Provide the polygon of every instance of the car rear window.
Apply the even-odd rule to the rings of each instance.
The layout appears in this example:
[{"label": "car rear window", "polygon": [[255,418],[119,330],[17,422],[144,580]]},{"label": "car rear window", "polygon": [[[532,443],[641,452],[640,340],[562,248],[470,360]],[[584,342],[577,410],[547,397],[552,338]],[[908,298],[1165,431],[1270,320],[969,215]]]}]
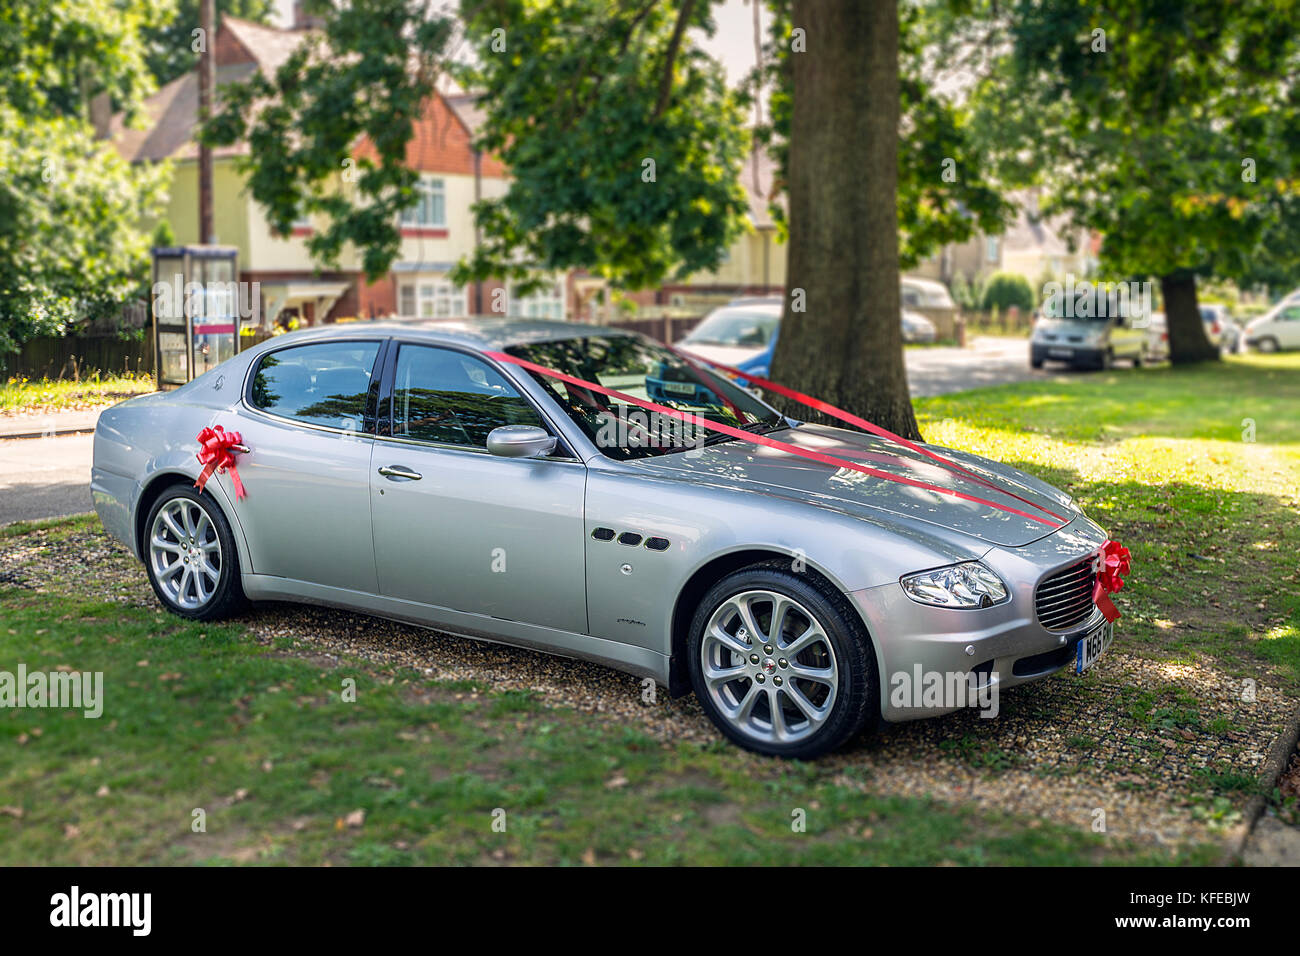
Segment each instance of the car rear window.
[{"label": "car rear window", "polygon": [[254,407],[278,415],[311,423],[353,431],[362,431],[371,380],[380,343],[376,341],[307,344],[281,349],[268,353],[259,359],[251,384],[249,400]]}]

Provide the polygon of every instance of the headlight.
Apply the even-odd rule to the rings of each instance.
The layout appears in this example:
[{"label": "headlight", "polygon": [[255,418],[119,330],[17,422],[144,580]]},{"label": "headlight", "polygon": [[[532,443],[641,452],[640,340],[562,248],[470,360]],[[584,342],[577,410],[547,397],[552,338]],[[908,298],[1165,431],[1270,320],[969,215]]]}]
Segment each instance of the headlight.
[{"label": "headlight", "polygon": [[996,574],[980,562],[968,562],[947,567],[906,576],[899,580],[905,593],[913,600],[926,605],[957,608],[979,608],[990,607],[1008,600],[1008,593],[1004,584]]}]

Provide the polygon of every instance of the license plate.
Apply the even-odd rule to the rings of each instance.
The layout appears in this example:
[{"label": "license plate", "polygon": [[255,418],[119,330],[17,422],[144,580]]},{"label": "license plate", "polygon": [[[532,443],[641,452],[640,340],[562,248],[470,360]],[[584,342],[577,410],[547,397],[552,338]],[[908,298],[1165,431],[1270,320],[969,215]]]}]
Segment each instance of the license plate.
[{"label": "license plate", "polygon": [[1081,674],[1092,666],[1109,647],[1113,639],[1113,625],[1109,622],[1103,622],[1078,641],[1076,653],[1076,674]]},{"label": "license plate", "polygon": [[1074,353],[1072,349],[1064,348],[1048,348],[1048,356],[1059,357],[1072,357]]},{"label": "license plate", "polygon": [[681,383],[665,381],[660,384],[665,393],[683,395],[694,396],[697,387],[692,383]]}]

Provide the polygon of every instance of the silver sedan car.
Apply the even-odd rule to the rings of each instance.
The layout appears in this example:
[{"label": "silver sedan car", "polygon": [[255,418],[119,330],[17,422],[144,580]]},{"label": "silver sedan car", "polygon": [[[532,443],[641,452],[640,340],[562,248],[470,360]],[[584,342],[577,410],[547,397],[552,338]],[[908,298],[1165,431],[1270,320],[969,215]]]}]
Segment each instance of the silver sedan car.
[{"label": "silver sedan car", "polygon": [[[757,752],[804,758],[826,752],[876,724],[951,712],[972,702],[901,686],[935,677],[995,691],[1093,662],[1112,634],[1093,599],[1096,560],[1107,537],[1067,495],[1015,469],[953,450],[943,453],[981,478],[964,477],[915,451],[862,433],[790,420],[725,378],[638,334],[577,324],[484,321],[464,324],[357,324],[325,327],[276,337],[237,355],[177,390],[129,399],[100,415],[95,435],[91,492],[104,526],[140,558],[160,602],[177,615],[204,620],[230,616],[250,601],[289,600],[345,608],[461,635],[595,661],[660,684],[676,697],[693,691],[723,735]],[[866,462],[879,472],[971,494],[962,498],[791,454],[741,435]],[[231,433],[233,469],[213,473],[200,491],[199,432],[218,426]],[[695,430],[606,394],[610,390],[699,416],[724,431]],[[1047,525],[1026,512],[1035,505],[1064,519]],[[519,366],[509,357],[570,376],[562,379]]]}]

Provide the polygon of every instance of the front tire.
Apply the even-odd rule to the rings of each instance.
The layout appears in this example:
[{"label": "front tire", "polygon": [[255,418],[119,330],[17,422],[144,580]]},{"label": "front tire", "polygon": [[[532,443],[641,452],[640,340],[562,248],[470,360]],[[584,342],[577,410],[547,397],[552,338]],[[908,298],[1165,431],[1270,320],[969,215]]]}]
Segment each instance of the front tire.
[{"label": "front tire", "polygon": [[247,604],[241,586],[237,551],[230,527],[212,495],[178,483],[165,490],[150,510],[147,520],[143,552],[150,582],[158,598],[172,613],[194,620],[218,620],[235,614]]},{"label": "front tire", "polygon": [[724,735],[744,748],[764,754],[809,760],[841,746],[880,717],[879,688],[875,656],[862,623],[841,593],[809,573],[793,574],[782,561],[739,570],[722,579],[704,596],[692,620],[687,650],[693,688],[706,713]]},{"label": "front tire", "polygon": [[1262,353],[1274,353],[1279,351],[1279,345],[1277,339],[1270,337],[1266,337],[1259,340],[1256,345],[1257,350]]}]

